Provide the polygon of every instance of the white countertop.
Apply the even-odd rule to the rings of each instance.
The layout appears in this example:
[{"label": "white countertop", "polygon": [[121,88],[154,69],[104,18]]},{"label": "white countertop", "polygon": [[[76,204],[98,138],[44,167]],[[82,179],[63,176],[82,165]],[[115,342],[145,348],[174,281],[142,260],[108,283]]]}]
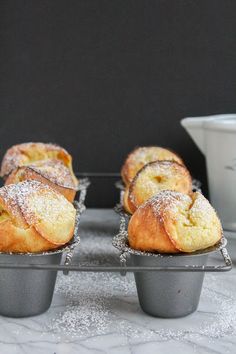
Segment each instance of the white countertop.
[{"label": "white countertop", "polygon": [[[67,277],[59,272],[54,296],[51,308],[45,314],[31,318],[19,319],[0,317],[0,354],[55,354],[119,353],[123,354],[130,353],[138,354],[161,353],[189,354],[194,353],[236,353],[236,267],[231,272],[216,274],[206,274],[202,294],[198,311],[188,317],[177,319],[161,319],[151,317],[142,312],[139,306],[134,279],[132,274],[123,277],[118,274],[104,273],[70,273]],[[80,229],[81,239],[80,253],[76,255],[75,261],[85,264],[90,263],[114,263],[117,259],[117,253],[111,244],[111,236],[117,233],[119,221],[117,215],[110,210],[90,210],[83,215]],[[235,241],[229,240],[228,249],[232,256],[236,254],[236,235]],[[215,256],[210,261],[219,263],[219,257]]]}]

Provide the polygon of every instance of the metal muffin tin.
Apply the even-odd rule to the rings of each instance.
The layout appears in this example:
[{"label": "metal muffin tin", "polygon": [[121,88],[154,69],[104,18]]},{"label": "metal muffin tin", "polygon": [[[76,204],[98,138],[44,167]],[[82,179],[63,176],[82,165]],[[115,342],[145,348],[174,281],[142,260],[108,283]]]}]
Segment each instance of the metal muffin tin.
[{"label": "metal muffin tin", "polygon": [[[62,248],[55,251],[38,254],[12,254],[0,253],[0,314],[8,316],[21,317],[36,315],[45,311],[50,307],[56,279],[57,271],[62,271],[67,275],[69,271],[86,272],[120,272],[123,276],[128,272],[134,272],[140,304],[144,311],[151,315],[163,317],[178,317],[193,312],[197,306],[201,290],[202,283],[205,272],[220,272],[229,271],[232,267],[232,263],[225,247],[225,241],[210,249],[189,255],[182,254],[177,256],[156,254],[132,250],[127,243],[127,224],[130,216],[124,212],[120,205],[115,208],[120,215],[120,233],[113,238],[113,245],[120,251],[120,264],[103,266],[91,265],[82,266],[72,263],[74,250],[80,241],[78,233],[78,228],[81,215],[85,208],[85,200],[87,189],[90,183],[88,178],[82,178],[80,182],[80,192],[79,201],[74,203],[77,209],[75,234],[73,240]],[[220,251],[224,260],[225,265],[211,266],[206,264],[208,253]],[[117,178],[119,173],[81,173],[75,175],[79,177],[103,178]],[[61,264],[61,257],[65,252],[65,262]],[[128,257],[132,259],[132,264],[127,264]],[[194,281],[190,280],[195,276]]]},{"label": "metal muffin tin", "polygon": [[[86,178],[80,182],[79,190],[80,190],[79,202],[75,201],[74,205],[76,209],[76,218],[74,235],[71,241],[64,246],[56,250],[42,253],[0,253],[0,268],[5,268],[0,270],[0,314],[5,316],[16,317],[24,317],[38,315],[44,312],[50,307],[53,295],[57,274],[56,270],[49,270],[50,266],[56,267],[60,264],[63,253],[66,253],[65,262],[65,266],[70,264],[74,249],[79,244],[80,240],[78,233],[78,227],[81,215],[85,208],[84,203],[87,188],[89,183]],[[45,269],[36,272],[33,270],[36,265],[44,265]],[[24,272],[20,269],[24,266],[26,268]],[[29,268],[29,262],[31,265]]]}]

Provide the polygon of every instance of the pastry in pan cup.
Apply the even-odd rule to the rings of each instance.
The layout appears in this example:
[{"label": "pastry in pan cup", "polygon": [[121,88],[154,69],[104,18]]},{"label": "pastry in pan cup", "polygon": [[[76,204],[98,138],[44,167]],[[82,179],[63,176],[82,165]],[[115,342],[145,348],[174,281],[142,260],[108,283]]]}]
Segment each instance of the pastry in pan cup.
[{"label": "pastry in pan cup", "polygon": [[1,166],[1,176],[5,179],[13,171],[20,166],[24,166],[29,165],[37,161],[41,160],[56,159],[62,162],[66,166],[70,169],[75,184],[78,182],[73,172],[72,165],[72,158],[70,154],[63,148],[57,145],[48,143],[32,142],[28,143],[19,144],[13,146],[7,150],[3,158]]},{"label": "pastry in pan cup", "polygon": [[219,219],[215,211],[206,198],[199,192],[193,192],[190,196],[179,192],[165,190],[160,192],[138,208],[131,218],[128,227],[128,236],[129,244],[132,248],[137,250],[164,253],[176,253],[183,252],[190,253],[198,250],[202,250],[214,245],[222,238],[222,227]]},{"label": "pastry in pan cup", "polygon": [[21,182],[17,184],[13,184],[0,188],[0,252],[25,253],[36,253],[55,249],[69,242],[73,236],[75,224],[75,218],[76,212],[74,206],[63,196],[46,185],[34,180]]},{"label": "pastry in pan cup", "polygon": [[129,187],[126,187],[125,191],[123,193],[123,207],[126,212],[130,214],[133,214],[132,204],[130,208],[129,203]]},{"label": "pastry in pan cup", "polygon": [[71,173],[70,169],[64,165],[61,161],[54,159],[50,159],[48,160],[40,160],[27,166],[22,166],[15,169],[7,178],[5,182],[5,185],[17,183],[27,180],[36,180],[43,183],[49,185],[53,189],[57,191],[63,195],[68,201],[73,202],[78,186],[75,182]]},{"label": "pastry in pan cup", "polygon": [[124,163],[121,170],[121,177],[126,186],[130,184],[137,173],[142,167],[148,163],[159,160],[166,160],[175,161],[179,163],[179,164],[183,164],[182,159],[175,153],[167,149],[161,147],[153,146],[147,147],[139,147],[135,149],[129,154]]},{"label": "pastry in pan cup", "polygon": [[166,161],[156,161],[145,165],[137,174],[128,187],[126,187],[124,203],[124,207],[126,211],[132,214],[135,210],[147,200],[151,197],[155,195],[162,190],[172,190],[181,192],[186,194],[191,193],[192,189],[192,180],[189,172],[185,166],[178,163],[174,161]]}]

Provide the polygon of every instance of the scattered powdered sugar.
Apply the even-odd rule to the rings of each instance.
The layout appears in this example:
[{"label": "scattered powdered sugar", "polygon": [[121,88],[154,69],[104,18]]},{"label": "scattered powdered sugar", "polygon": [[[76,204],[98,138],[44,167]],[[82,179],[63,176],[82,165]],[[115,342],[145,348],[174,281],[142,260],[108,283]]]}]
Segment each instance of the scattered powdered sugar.
[{"label": "scattered powdered sugar", "polygon": [[[118,308],[119,304],[119,297],[124,296],[129,296],[134,295],[135,291],[133,280],[125,278],[121,280],[119,275],[106,273],[96,273],[92,274],[86,273],[70,273],[67,277],[59,276],[56,287],[56,294],[67,299],[65,309],[57,314],[48,325],[48,328],[55,333],[63,332],[67,336],[85,336],[92,333],[95,335],[108,333],[114,325],[114,321],[116,317],[113,313],[114,307]],[[87,262],[82,264],[88,264]]]},{"label": "scattered powdered sugar", "polygon": [[[65,309],[55,305],[53,316],[45,326],[45,330],[52,332],[58,338],[86,338],[92,336],[114,333],[127,337],[132,341],[166,341],[172,339],[182,341],[207,337],[213,340],[236,332],[236,301],[233,292],[222,287],[222,282],[227,274],[222,274],[219,278],[210,274],[206,274],[200,304],[197,312],[190,316],[175,320],[150,317],[141,311],[138,300],[134,278],[130,273],[123,277],[116,273],[71,273],[66,277],[59,273],[55,291],[57,302],[65,301]],[[87,234],[81,243],[82,249],[76,263],[80,259],[80,265],[111,263],[118,259],[118,255],[110,246],[110,238],[100,236],[90,238]],[[92,252],[89,256],[89,245]],[[83,248],[84,241],[87,245]]]},{"label": "scattered powdered sugar", "polygon": [[[206,336],[213,339],[222,337],[235,332],[236,322],[236,302],[232,294],[222,293],[218,292],[219,289],[211,284],[216,280],[209,281],[210,277],[206,276],[206,288],[203,288],[202,297],[202,302],[199,307],[198,312],[191,316],[185,318],[179,319],[179,325],[175,322],[169,319],[156,319],[151,317],[147,317],[139,308],[134,280],[129,274],[125,279],[115,275],[104,274],[86,275],[70,274],[66,281],[59,278],[56,290],[57,294],[64,295],[67,302],[65,309],[57,314],[50,322],[47,326],[54,334],[80,338],[89,335],[104,335],[114,331],[118,334],[126,336],[130,338],[138,338],[143,341],[148,340],[161,340],[165,341],[170,339],[185,340]],[[198,316],[197,321],[193,319],[193,316]]]},{"label": "scattered powdered sugar", "polygon": [[80,296],[79,303],[79,307],[76,302],[66,306],[65,310],[58,315],[52,322],[48,327],[55,332],[64,332],[65,335],[69,335],[71,337],[89,334],[91,332],[96,335],[106,333],[108,330],[110,322],[106,305],[101,299],[98,302],[97,297],[88,299],[88,296]]}]

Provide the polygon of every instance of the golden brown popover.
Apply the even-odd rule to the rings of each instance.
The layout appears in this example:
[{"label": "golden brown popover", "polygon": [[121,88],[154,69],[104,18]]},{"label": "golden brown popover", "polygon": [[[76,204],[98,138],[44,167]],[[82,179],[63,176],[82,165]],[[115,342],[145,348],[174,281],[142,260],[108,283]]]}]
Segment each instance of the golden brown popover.
[{"label": "golden brown popover", "polygon": [[153,146],[148,147],[139,147],[135,149],[130,153],[126,159],[124,164],[121,170],[121,177],[126,186],[130,184],[137,173],[142,167],[148,163],[159,160],[166,160],[175,161],[183,165],[182,159],[175,153],[167,149],[161,147]]},{"label": "golden brown popover", "polygon": [[7,178],[5,182],[5,185],[17,183],[27,180],[36,180],[40,182],[48,185],[55,190],[62,194],[65,198],[71,202],[74,200],[77,188],[70,170],[60,160],[52,159],[46,160],[40,160],[27,166],[23,166],[19,167],[12,172]]},{"label": "golden brown popover", "polygon": [[78,182],[73,172],[72,165],[72,158],[70,154],[63,148],[57,145],[52,144],[50,143],[30,142],[26,143],[15,145],[8,149],[3,158],[1,168],[1,176],[5,179],[13,171],[17,168],[22,166],[26,166],[40,160],[55,159],[60,160],[63,164],[69,168],[73,177],[75,185]]},{"label": "golden brown popover", "polygon": [[129,245],[134,249],[138,250],[165,253],[192,252],[204,249],[214,245],[222,238],[222,227],[215,211],[206,198],[199,192],[193,192],[190,196],[179,192],[165,190],[160,192],[138,208],[131,218],[128,227],[128,235]]},{"label": "golden brown popover", "polygon": [[123,193],[123,207],[126,212],[130,214],[134,213],[133,212],[129,205],[129,188],[128,185]]},{"label": "golden brown popover", "polygon": [[146,164],[136,175],[131,184],[127,187],[125,192],[126,200],[124,200],[124,208],[130,213],[132,213],[149,198],[155,195],[162,190],[172,190],[177,191],[188,194],[192,191],[192,180],[189,172],[185,166],[178,163],[174,161],[164,161],[157,161]]},{"label": "golden brown popover", "polygon": [[66,198],[48,186],[37,181],[32,180],[22,182],[17,184],[13,184],[0,188],[0,252],[26,253],[29,252],[35,253],[54,249],[67,243],[72,237],[74,232],[76,211],[72,204],[66,200]]}]

